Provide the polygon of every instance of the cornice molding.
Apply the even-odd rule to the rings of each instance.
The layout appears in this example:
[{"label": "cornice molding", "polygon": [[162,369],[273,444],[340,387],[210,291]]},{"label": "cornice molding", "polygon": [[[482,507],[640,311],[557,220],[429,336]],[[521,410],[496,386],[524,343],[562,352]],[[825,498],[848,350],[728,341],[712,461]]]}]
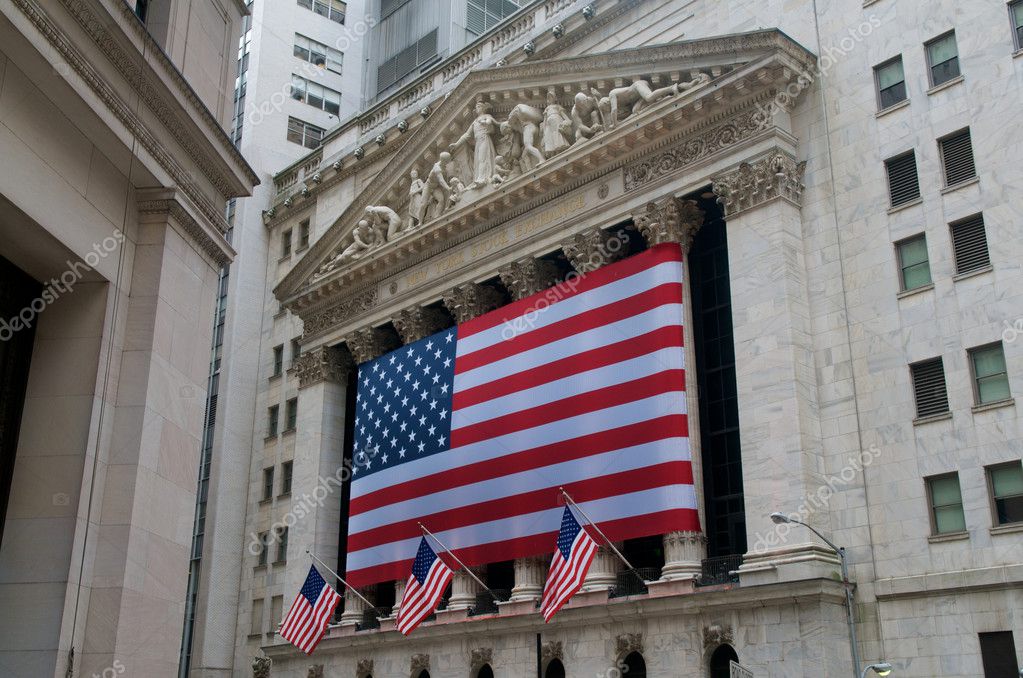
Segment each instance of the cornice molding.
[{"label": "cornice molding", "polygon": [[227,265],[233,260],[235,252],[222,234],[215,231],[195,215],[194,208],[190,207],[188,200],[175,189],[158,189],[140,189],[136,191],[137,202],[136,207],[139,216],[158,215],[174,219],[198,246],[200,250],[209,256],[219,266]]},{"label": "cornice molding", "polygon": [[[216,207],[195,183],[190,173],[155,136],[144,121],[120,95],[42,6],[34,0],[11,0],[71,68],[156,161],[190,199],[204,218],[222,234],[228,228],[222,209]],[[212,166],[212,161],[173,116],[167,103],[155,93],[149,84],[144,84],[140,69],[134,65],[100,21],[82,0],[60,0],[70,13],[154,114],[225,197],[238,194],[222,172]],[[259,181],[238,156],[253,182]],[[222,133],[218,124],[213,120],[212,127]]]}]

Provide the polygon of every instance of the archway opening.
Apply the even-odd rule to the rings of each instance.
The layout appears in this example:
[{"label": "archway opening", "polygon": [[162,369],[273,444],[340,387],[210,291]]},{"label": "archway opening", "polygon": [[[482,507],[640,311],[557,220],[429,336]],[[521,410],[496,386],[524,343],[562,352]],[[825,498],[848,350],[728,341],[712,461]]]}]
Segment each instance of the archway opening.
[{"label": "archway opening", "polygon": [[713,653],[710,660],[710,678],[729,678],[730,674],[730,661],[734,661],[738,663],[738,656],[734,649],[728,645],[720,645]]},{"label": "archway opening", "polygon": [[561,661],[555,658],[549,662],[544,673],[544,678],[566,678],[565,669]]},{"label": "archway opening", "polygon": [[479,670],[477,674],[477,678],[494,678],[494,674],[492,669],[489,664],[484,664]]},{"label": "archway opening", "polygon": [[638,652],[632,652],[626,656],[622,662],[622,673],[629,678],[646,678],[646,670],[645,661],[642,655]]},{"label": "archway opening", "polygon": [[426,669],[422,669],[416,677],[417,678],[430,678],[430,674],[428,670]]}]

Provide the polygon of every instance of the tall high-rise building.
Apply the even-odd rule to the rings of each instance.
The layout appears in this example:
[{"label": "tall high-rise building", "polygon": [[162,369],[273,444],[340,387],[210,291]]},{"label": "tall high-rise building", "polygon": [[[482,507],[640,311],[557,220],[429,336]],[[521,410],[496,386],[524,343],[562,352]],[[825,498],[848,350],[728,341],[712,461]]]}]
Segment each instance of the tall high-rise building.
[{"label": "tall high-rise building", "polygon": [[181,625],[186,606],[189,556],[210,348],[219,272],[235,258],[223,210],[226,201],[250,194],[258,179],[230,139],[236,42],[247,8],[235,0],[113,0],[59,1],[16,0],[0,5],[0,575],[0,674],[14,678],[89,676],[174,676],[177,672]]},{"label": "tall high-rise building", "polygon": [[[1023,566],[1023,423],[1016,401],[1023,388],[1023,310],[1018,152],[1023,146],[1017,114],[1023,99],[1023,2],[938,0],[921,13],[893,0],[770,0],[760,3],[707,0],[541,0],[518,3],[415,1],[367,5],[370,42],[363,44],[365,106],[264,183],[262,270],[252,270],[244,336],[256,337],[234,371],[249,381],[242,413],[217,419],[235,437],[222,453],[236,490],[215,492],[206,517],[238,581],[219,604],[233,616],[233,676],[566,676],[847,676],[888,661],[900,677],[1016,676],[1021,662]],[[444,458],[469,459],[449,441],[404,467],[420,419],[395,408],[380,458],[357,458],[360,367],[408,355],[434,334],[472,322],[470,333],[489,327],[490,359],[508,372],[500,394],[478,391],[454,408],[480,438],[511,434],[471,450],[487,463],[453,474]],[[631,319],[649,309],[627,296],[601,315],[621,322],[614,350],[590,344],[592,325],[556,325],[559,304],[579,281],[622,276],[653,250],[679,253],[684,334],[666,361],[685,370],[685,397],[627,409],[656,374],[598,369],[613,357],[648,355]],[[627,572],[610,548],[597,554],[581,592],[546,625],[536,610],[563,507],[560,486],[617,500],[581,499],[636,570]],[[395,618],[424,519],[502,599],[497,603],[466,573],[457,573],[440,611],[406,638],[394,629]],[[274,633],[313,562],[306,551],[357,582],[370,607],[351,594],[311,658]],[[591,451],[578,434],[655,434],[637,423],[652,414],[686,418],[685,441],[666,453],[662,474],[636,467],[640,444],[607,448],[607,465],[571,465],[565,455]],[[569,374],[550,357],[600,348],[593,374]],[[351,503],[353,469],[377,479],[379,493]],[[666,509],[646,527],[622,521],[649,507]],[[573,414],[583,428],[543,427]],[[555,337],[565,351],[529,354]],[[697,512],[698,526],[676,518],[674,510]],[[455,387],[474,382],[463,363]]]}]

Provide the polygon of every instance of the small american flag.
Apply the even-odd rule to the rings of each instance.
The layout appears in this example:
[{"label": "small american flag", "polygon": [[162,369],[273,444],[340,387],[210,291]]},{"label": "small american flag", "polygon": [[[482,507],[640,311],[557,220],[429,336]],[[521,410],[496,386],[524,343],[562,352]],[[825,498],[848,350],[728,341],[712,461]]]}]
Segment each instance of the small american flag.
[{"label": "small american flag", "polygon": [[423,536],[412,566],[412,573],[408,580],[396,621],[396,627],[402,634],[407,635],[413,630],[427,617],[433,613],[453,576],[453,572],[438,556]]},{"label": "small american flag", "polygon": [[596,552],[597,544],[581,526],[568,506],[566,505],[557,542],[557,548],[554,554],[543,592],[540,609],[546,623],[562,607],[581,586]]},{"label": "small american flag", "polygon": [[307,578],[279,630],[280,635],[306,654],[311,654],[323,636],[330,619],[342,597],[328,584],[312,565]]}]

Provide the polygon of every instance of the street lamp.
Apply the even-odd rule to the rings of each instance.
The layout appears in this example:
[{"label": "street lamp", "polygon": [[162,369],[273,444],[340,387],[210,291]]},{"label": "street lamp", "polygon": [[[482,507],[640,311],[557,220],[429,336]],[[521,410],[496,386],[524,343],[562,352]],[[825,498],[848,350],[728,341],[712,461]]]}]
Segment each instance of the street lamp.
[{"label": "street lamp", "polygon": [[[770,513],[770,518],[776,524],[798,524],[808,528],[829,546],[839,556],[843,585],[845,590],[850,643],[854,672],[854,676],[861,678],[866,675],[866,669],[861,675],[860,670],[860,660],[856,635],[854,613],[853,592],[848,573],[848,568],[845,549],[836,545],[813,527],[799,520],[780,512]],[[872,666],[875,670],[884,664],[877,664]],[[892,667],[886,664],[888,673]],[[889,675],[886,673],[879,673],[879,675]]]},{"label": "street lamp", "polygon": [[864,668],[860,678],[866,678],[868,671],[873,670],[878,675],[883,677],[889,675],[892,671],[892,665],[887,662],[882,662],[880,663],[873,664]]}]

